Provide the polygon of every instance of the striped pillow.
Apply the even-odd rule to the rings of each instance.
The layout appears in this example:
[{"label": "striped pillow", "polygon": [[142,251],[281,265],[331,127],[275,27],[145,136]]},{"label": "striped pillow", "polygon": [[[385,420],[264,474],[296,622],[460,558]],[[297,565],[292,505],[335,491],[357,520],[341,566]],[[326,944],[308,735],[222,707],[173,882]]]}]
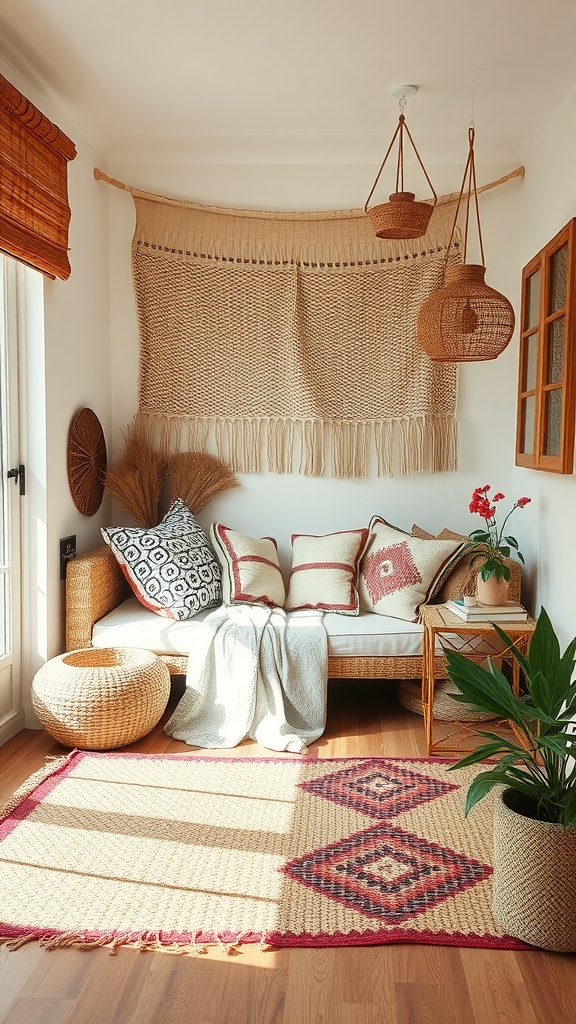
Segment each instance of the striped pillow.
[{"label": "striped pillow", "polygon": [[308,535],[292,535],[293,558],[286,609],[293,610],[310,608],[357,616],[359,612],[358,577],[359,565],[370,533],[366,528],[320,536]]},{"label": "striped pillow", "polygon": [[239,603],[261,603],[272,606],[282,607],[285,599],[285,587],[278,559],[277,546],[274,538],[253,539],[227,527],[220,523],[213,523],[211,529],[211,539],[222,569],[222,593],[224,603],[228,605]]}]

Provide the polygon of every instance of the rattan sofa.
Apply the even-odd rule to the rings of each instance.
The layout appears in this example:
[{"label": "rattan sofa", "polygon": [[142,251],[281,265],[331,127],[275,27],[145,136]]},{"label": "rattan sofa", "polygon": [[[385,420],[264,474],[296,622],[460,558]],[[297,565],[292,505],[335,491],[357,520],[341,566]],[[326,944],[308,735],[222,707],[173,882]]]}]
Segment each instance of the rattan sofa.
[{"label": "rattan sofa", "polygon": [[[66,588],[66,647],[68,651],[92,646],[94,626],[131,596],[130,589],[114,556],[107,544],[69,562],[67,567]],[[421,655],[383,656],[329,656],[328,678],[400,680],[421,678]],[[465,563],[455,569],[436,598],[436,602],[473,592],[477,569],[470,569],[467,558]],[[185,654],[167,654],[156,650],[166,663],[172,675],[185,674],[187,658]],[[508,564],[511,572],[509,597],[514,600],[520,600],[521,574],[519,564],[510,560]],[[442,675],[442,659],[438,658],[437,674]],[[387,617],[382,617],[382,630],[386,629]]]}]

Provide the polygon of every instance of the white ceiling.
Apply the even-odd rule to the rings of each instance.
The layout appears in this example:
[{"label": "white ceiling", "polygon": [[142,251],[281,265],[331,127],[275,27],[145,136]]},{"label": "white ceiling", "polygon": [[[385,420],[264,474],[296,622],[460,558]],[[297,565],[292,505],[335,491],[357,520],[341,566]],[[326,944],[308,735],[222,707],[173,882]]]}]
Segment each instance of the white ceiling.
[{"label": "white ceiling", "polygon": [[372,163],[381,159],[398,119],[399,107],[391,92],[402,83],[418,85],[418,93],[406,103],[406,118],[425,163],[460,161],[467,147],[467,128],[475,120],[478,160],[519,164],[528,145],[576,86],[576,0],[0,0],[0,52],[108,161],[292,163]]}]

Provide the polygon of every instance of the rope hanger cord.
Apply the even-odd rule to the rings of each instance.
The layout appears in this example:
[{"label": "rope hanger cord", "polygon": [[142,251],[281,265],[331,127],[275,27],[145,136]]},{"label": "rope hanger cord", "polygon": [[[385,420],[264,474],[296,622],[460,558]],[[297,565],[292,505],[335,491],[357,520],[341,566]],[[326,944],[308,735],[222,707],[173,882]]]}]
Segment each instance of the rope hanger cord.
[{"label": "rope hanger cord", "polygon": [[405,120],[405,115],[400,113],[398,124],[364,206],[364,211],[367,212],[368,205],[377,185],[392,148],[397,137],[399,134],[395,192],[404,192],[404,144],[403,137],[405,131],[429,186],[433,194],[433,199],[428,201],[436,205],[438,198]]},{"label": "rope hanger cord", "polygon": [[465,195],[466,210],[463,245],[463,262],[466,263],[468,235],[470,212],[470,198],[474,196],[480,253],[482,265],[485,265],[485,259],[479,211],[478,194],[479,190],[477,186],[474,156],[474,146],[475,132],[474,127],[469,127],[469,148],[460,191],[456,207],[452,230],[446,251],[447,255],[450,251],[455,232],[461,205]]},{"label": "rope hanger cord", "polygon": [[[320,219],[348,219],[357,218],[365,213],[365,209],[356,209],[333,211],[324,211],[313,214],[307,213],[288,213],[282,214],[278,212],[250,210],[241,210],[196,203],[189,201],[170,199],[163,195],[136,188],[109,176],[99,168],[94,168],[94,178],[140,198],[162,202],[168,202],[189,208],[193,207],[206,212],[225,213],[231,216],[253,217],[255,218],[283,216],[287,219],[301,220]],[[525,167],[521,166],[489,183],[482,185],[475,189],[476,196],[484,192],[501,185],[517,177],[523,178],[525,174]],[[462,197],[462,190],[439,197],[437,201],[438,205],[451,203]],[[424,200],[424,202],[433,202],[433,200]]]}]

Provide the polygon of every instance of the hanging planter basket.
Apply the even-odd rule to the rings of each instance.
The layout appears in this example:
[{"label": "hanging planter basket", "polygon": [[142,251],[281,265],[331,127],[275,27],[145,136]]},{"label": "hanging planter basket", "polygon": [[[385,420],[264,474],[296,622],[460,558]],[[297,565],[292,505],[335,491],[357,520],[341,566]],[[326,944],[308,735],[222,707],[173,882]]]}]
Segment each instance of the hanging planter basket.
[{"label": "hanging planter basket", "polygon": [[[400,113],[398,124],[364,207],[365,212],[371,222],[377,237],[389,239],[410,239],[423,236],[426,232],[437,200],[437,196],[417,150],[405,121],[404,113]],[[404,133],[408,137],[433,194],[432,202],[415,201],[415,193],[404,191]],[[390,153],[398,137],[398,150],[396,180],[396,191],[389,196],[389,202],[369,208],[369,204]]]},{"label": "hanging planter basket", "polygon": [[[468,362],[494,359],[505,349],[511,339],[515,324],[515,315],[512,305],[506,297],[485,283],[484,253],[480,223],[474,159],[474,128],[469,130],[469,152],[451,234],[446,253],[445,280],[443,287],[432,293],[420,309],[417,322],[417,339],[420,346],[433,361]],[[464,265],[451,266],[447,263],[452,244],[464,191],[468,183],[464,240]],[[482,264],[466,264],[470,198],[474,195]]]},{"label": "hanging planter basket", "polygon": [[425,202],[415,202],[415,194],[411,192],[398,192],[390,195],[388,203],[376,206],[366,211],[377,236],[381,238],[398,239],[407,239],[420,237],[426,233],[434,207],[430,204]]}]

